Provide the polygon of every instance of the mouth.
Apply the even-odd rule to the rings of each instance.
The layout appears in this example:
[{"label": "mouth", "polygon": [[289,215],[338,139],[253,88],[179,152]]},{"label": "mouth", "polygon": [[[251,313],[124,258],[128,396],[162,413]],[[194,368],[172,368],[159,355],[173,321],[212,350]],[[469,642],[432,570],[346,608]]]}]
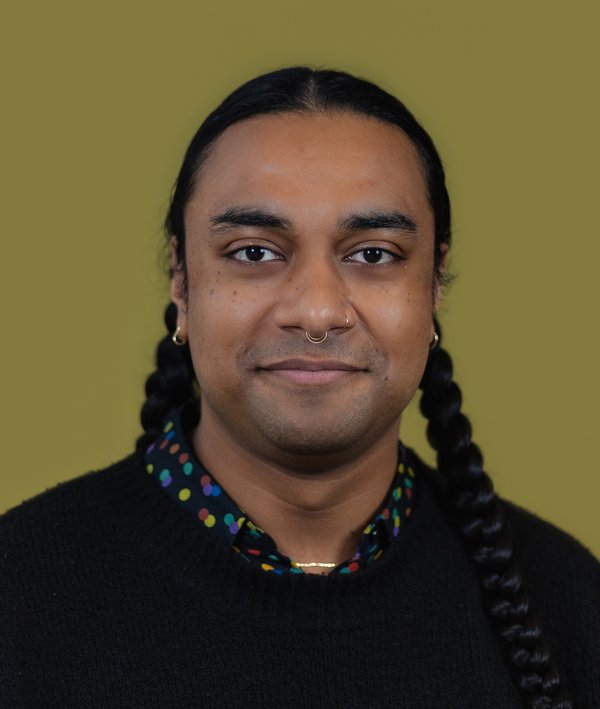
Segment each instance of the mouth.
[{"label": "mouth", "polygon": [[258,370],[294,384],[303,385],[323,385],[366,371],[365,369],[347,362],[322,359],[321,360],[296,358],[282,361],[259,367]]}]

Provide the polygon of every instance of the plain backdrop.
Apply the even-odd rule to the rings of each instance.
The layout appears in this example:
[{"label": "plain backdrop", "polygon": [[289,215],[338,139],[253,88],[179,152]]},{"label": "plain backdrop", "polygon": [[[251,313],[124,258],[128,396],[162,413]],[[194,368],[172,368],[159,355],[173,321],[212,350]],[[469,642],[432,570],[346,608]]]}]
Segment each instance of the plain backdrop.
[{"label": "plain backdrop", "polygon": [[[0,22],[2,253],[2,465],[0,475],[0,512],[59,482],[105,465],[130,452],[139,430],[139,412],[168,293],[163,261],[161,225],[183,151],[203,116],[238,84],[263,71],[300,62],[345,69],[374,80],[403,99],[432,134],[445,162],[454,211],[454,245],[450,267],[457,277],[446,295],[440,317],[475,435],[500,494],[565,528],[600,556],[597,402],[599,398],[597,304],[600,102],[598,88],[598,2],[395,0],[365,2],[330,0],[226,2],[55,2],[5,4]],[[432,461],[416,406],[405,417],[401,437]]]}]

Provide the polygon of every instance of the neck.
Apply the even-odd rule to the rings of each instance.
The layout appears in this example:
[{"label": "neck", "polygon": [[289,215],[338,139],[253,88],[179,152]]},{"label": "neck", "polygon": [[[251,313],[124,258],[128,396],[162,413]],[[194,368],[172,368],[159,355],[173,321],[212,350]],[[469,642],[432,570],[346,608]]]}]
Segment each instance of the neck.
[{"label": "neck", "polygon": [[[212,416],[203,414],[201,423],[194,432],[192,442],[198,457],[250,519],[273,538],[280,552],[299,563],[340,563],[353,555],[362,531],[385,500],[396,471],[399,421],[378,442],[348,461],[329,460],[327,465],[320,464],[316,469],[312,459],[303,466],[300,459],[293,465],[271,459],[267,460],[244,447]],[[328,573],[328,567],[308,566],[305,571],[315,573]]]}]

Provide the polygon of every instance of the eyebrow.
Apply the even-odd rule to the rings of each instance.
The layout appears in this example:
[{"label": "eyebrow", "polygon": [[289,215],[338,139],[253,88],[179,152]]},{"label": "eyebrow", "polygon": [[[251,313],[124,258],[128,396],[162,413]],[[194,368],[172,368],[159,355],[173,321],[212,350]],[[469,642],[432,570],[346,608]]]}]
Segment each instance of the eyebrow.
[{"label": "eyebrow", "polygon": [[[396,210],[371,210],[365,213],[351,214],[342,218],[338,222],[338,228],[342,231],[348,232],[384,229],[413,233],[417,232],[417,226],[414,220],[406,215]],[[243,226],[258,227],[291,231],[292,223],[288,220],[264,209],[252,207],[232,207],[209,219],[213,227],[230,227]]]},{"label": "eyebrow", "polygon": [[259,208],[237,207],[232,207],[222,213],[210,218],[211,223],[215,226],[250,226],[277,229],[287,231],[291,231],[291,222],[274,214]]},{"label": "eyebrow", "polygon": [[373,229],[390,229],[413,233],[417,231],[417,226],[413,219],[402,213],[396,210],[387,211],[373,210],[363,214],[356,214],[350,215],[342,219],[339,224],[340,228],[345,231],[361,231]]}]

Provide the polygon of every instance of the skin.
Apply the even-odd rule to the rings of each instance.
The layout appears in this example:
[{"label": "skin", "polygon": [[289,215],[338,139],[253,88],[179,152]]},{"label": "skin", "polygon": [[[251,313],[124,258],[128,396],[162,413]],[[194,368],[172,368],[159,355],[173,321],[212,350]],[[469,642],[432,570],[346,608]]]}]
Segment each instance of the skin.
[{"label": "skin", "polygon": [[[416,391],[425,366],[433,330],[432,317],[439,304],[439,286],[434,277],[434,220],[419,159],[409,139],[396,127],[354,114],[312,114],[257,117],[231,126],[218,138],[200,172],[185,213],[186,264],[176,263],[174,238],[172,297],[178,308],[179,333],[188,339],[201,394],[201,421],[191,438],[198,457],[246,513],[273,537],[280,551],[297,561],[340,562],[353,555],[361,531],[385,500],[394,475],[401,414]],[[322,344],[310,344],[305,333],[328,337]]]}]

